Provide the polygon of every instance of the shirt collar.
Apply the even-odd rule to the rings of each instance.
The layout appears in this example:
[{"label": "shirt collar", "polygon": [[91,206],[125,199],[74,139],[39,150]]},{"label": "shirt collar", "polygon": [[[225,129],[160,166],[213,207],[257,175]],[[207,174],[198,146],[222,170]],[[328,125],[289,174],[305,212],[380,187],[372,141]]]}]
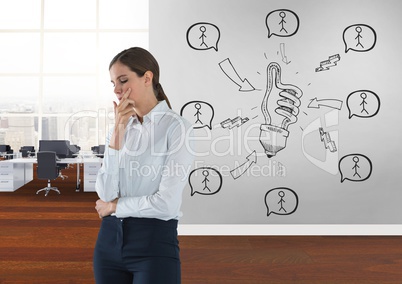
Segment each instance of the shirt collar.
[{"label": "shirt collar", "polygon": [[[169,108],[166,102],[167,101],[159,101],[155,107],[147,114],[144,116],[143,121],[145,123],[149,122],[148,121],[152,123],[159,124],[162,118],[166,113]],[[131,118],[131,122],[128,123],[130,124],[139,124],[139,120],[138,120],[137,116],[135,116]]]}]

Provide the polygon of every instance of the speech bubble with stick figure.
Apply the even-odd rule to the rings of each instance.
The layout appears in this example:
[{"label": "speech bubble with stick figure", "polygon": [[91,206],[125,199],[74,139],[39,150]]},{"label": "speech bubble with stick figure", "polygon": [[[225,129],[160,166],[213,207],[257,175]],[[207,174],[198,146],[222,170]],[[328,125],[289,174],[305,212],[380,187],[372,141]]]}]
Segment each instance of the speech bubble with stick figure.
[{"label": "speech bubble with stick figure", "polygon": [[339,162],[339,170],[341,174],[341,182],[348,180],[354,182],[360,182],[366,180],[371,176],[372,170],[372,163],[370,159],[366,156],[361,154],[350,154],[341,158]]},{"label": "speech bubble with stick figure", "polygon": [[347,107],[349,111],[349,120],[354,116],[361,118],[369,118],[375,116],[379,112],[380,106],[380,99],[377,94],[372,91],[368,90],[357,90],[348,95],[346,103]]},{"label": "speech bubble with stick figure", "polygon": [[218,44],[220,37],[220,32],[219,28],[215,25],[210,23],[204,22],[198,22],[200,23],[193,24],[187,31],[186,37],[188,45],[192,48],[196,50],[206,50],[213,49],[218,52]]},{"label": "speech bubble with stick figure", "polygon": [[284,187],[280,187],[269,190],[266,194],[265,197],[265,203],[267,210],[267,216],[270,216],[271,214],[282,215],[289,215],[294,213],[297,209],[299,201],[296,192],[291,189]]},{"label": "speech bubble with stick figure", "polygon": [[377,36],[375,30],[371,27],[367,25],[363,24],[356,24],[348,26],[344,31],[343,34],[343,39],[345,46],[345,53],[351,50],[358,52],[366,52],[374,48],[377,40]]},{"label": "speech bubble with stick figure", "polygon": [[268,38],[274,35],[280,37],[289,37],[297,33],[299,26],[299,19],[296,13],[290,10],[286,9],[280,9],[270,12],[266,17],[266,26],[268,30]]},{"label": "speech bubble with stick figure", "polygon": [[201,167],[193,170],[190,174],[188,179],[191,189],[191,197],[195,194],[206,195],[213,195],[217,193],[221,188],[223,179],[221,173],[217,170],[211,167]]},{"label": "speech bubble with stick figure", "polygon": [[192,124],[194,129],[197,129],[205,127],[212,129],[212,122],[214,115],[214,110],[211,104],[203,101],[190,101],[181,108],[180,115],[187,119]]}]

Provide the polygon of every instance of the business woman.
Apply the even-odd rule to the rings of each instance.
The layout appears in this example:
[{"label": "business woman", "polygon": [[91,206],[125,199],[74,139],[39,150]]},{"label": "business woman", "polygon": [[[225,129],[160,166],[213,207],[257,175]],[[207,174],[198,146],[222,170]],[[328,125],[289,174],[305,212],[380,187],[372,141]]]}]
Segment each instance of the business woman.
[{"label": "business woman", "polygon": [[137,47],[133,47],[121,52],[114,57],[109,66],[110,76],[118,102],[114,102],[115,122],[114,127],[106,140],[106,148],[103,163],[97,177],[96,188],[99,197],[95,208],[102,221],[94,252],[94,272],[96,283],[101,284],[119,283],[154,284],[181,283],[181,272],[177,226],[181,213],[182,191],[186,184],[193,160],[191,145],[192,128],[190,123],[173,111],[159,81],[159,67],[157,61],[147,50]]}]

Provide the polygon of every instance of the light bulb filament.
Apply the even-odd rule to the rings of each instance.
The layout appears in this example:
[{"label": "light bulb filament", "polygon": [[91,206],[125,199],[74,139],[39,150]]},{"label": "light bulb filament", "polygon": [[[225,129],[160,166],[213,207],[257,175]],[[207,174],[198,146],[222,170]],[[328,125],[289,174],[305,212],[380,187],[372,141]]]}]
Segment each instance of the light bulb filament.
[{"label": "light bulb filament", "polygon": [[297,120],[297,116],[299,112],[299,108],[298,108],[301,104],[301,102],[297,95],[296,91],[290,89],[286,89],[286,90],[279,92],[279,96],[285,99],[280,99],[276,102],[279,106],[279,107],[275,109],[275,112],[280,115],[284,117],[284,118],[280,127],[284,129],[288,129],[288,125],[295,123]]}]

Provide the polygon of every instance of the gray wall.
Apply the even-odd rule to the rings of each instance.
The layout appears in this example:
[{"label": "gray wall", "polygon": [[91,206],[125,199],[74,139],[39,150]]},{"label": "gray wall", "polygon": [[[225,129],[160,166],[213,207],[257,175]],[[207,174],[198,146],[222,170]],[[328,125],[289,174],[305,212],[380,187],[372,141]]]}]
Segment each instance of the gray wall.
[{"label": "gray wall", "polygon": [[[270,1],[208,0],[204,1],[150,0],[150,49],[160,63],[162,84],[175,110],[192,122],[198,142],[196,161],[183,195],[183,213],[182,224],[400,224],[402,216],[402,194],[399,183],[401,164],[401,114],[402,99],[400,86],[402,59],[399,51],[402,43],[400,10],[402,5],[399,1]],[[285,143],[279,141],[280,133],[264,130],[284,120],[287,115],[294,123],[281,127],[281,133],[289,132]],[[280,144],[285,147],[275,153],[265,154]],[[274,110],[282,106],[282,117]]]}]

